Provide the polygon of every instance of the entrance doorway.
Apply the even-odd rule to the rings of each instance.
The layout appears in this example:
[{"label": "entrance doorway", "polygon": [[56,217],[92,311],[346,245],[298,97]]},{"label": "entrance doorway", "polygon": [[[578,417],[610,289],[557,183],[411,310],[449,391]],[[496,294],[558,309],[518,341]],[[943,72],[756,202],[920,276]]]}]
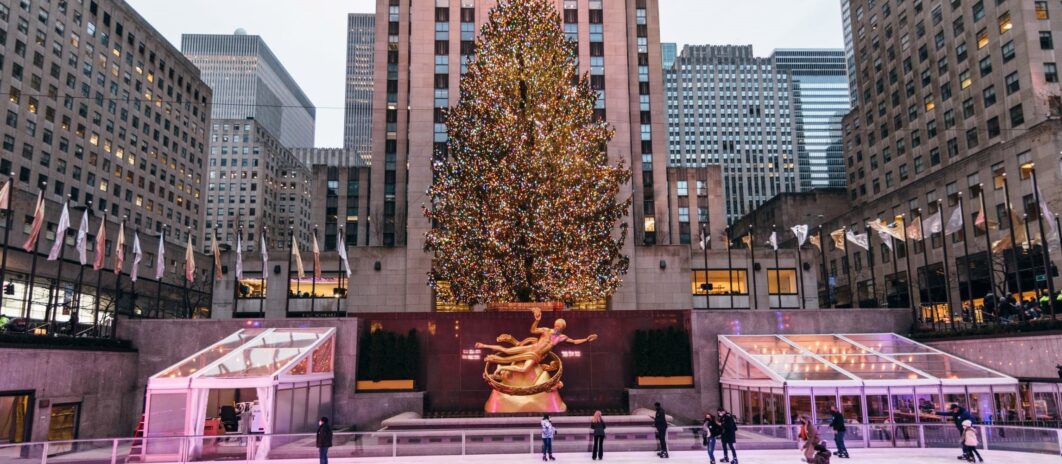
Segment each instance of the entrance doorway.
[{"label": "entrance doorway", "polygon": [[30,441],[32,420],[33,391],[23,391],[21,392],[0,392],[0,445],[23,443]]}]

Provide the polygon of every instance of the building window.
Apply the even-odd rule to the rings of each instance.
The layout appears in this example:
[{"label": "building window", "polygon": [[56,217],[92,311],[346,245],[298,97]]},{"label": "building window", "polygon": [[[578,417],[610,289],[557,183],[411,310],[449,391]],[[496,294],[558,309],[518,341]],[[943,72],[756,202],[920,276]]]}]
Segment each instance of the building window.
[{"label": "building window", "polygon": [[998,117],[992,117],[987,121],[986,126],[987,126],[988,138],[991,139],[996,137],[1000,135],[1000,126]]},{"label": "building window", "polygon": [[998,18],[998,23],[1000,35],[1001,34],[1005,33],[1012,29],[1013,26],[1010,13],[1006,12]]},{"label": "building window", "polygon": [[1053,39],[1051,31],[1040,31],[1039,33],[1040,45],[1041,49],[1048,50],[1053,49]]},{"label": "building window", "polygon": [[1015,56],[1015,49],[1013,41],[1009,41],[1003,45],[1001,49],[1002,55],[1002,60],[1004,64],[1012,60]]},{"label": "building window", "polygon": [[1048,1],[1034,1],[1036,19],[1041,20],[1045,20],[1049,19]]},{"label": "building window", "polygon": [[[706,271],[703,270],[693,271],[691,284],[692,290],[692,294],[697,295],[748,295],[747,284],[747,269],[733,269],[729,271],[725,269],[714,269]],[[711,289],[705,289],[704,284],[708,283]]]},{"label": "building window", "polygon": [[1048,82],[1054,83],[1058,82],[1058,76],[1057,67],[1056,63],[1044,63],[1044,67],[1045,81]]},{"label": "building window", "polygon": [[1014,72],[1005,77],[1005,84],[1006,94],[1010,95],[1020,90],[1020,81],[1018,76],[1016,72]]},{"label": "building window", "polygon": [[677,187],[677,195],[682,197],[688,196],[688,181],[679,181],[676,183]]},{"label": "building window", "polygon": [[1011,127],[1016,127],[1024,123],[1023,109],[1021,103],[1010,108],[1009,112],[1011,124]]},{"label": "building window", "polygon": [[796,269],[786,269],[768,269],[767,272],[769,294],[774,295],[794,295],[798,294],[797,279],[797,274]]},{"label": "building window", "polygon": [[990,86],[983,90],[984,107],[987,108],[993,105],[997,100],[996,96],[996,92],[994,86]]}]

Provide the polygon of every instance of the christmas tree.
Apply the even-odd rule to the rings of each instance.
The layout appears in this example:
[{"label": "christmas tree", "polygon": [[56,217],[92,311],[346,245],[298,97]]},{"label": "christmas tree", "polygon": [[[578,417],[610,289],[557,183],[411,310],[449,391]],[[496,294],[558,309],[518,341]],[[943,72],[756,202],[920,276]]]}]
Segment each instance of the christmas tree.
[{"label": "christmas tree", "polygon": [[630,171],[622,164],[610,164],[605,147],[614,134],[606,122],[594,119],[596,96],[587,76],[578,74],[574,44],[565,37],[554,2],[547,0],[501,1],[492,12],[477,41],[475,55],[461,81],[461,100],[446,113],[449,139],[447,153],[437,153],[434,169],[435,181],[428,193],[433,202],[424,209],[434,228],[426,236],[426,250],[435,253],[429,282],[437,290],[444,281],[455,301],[468,304],[520,301],[598,301],[615,293],[630,260],[621,253],[628,225],[619,223],[627,214],[631,200],[617,201],[620,186],[630,180]]}]

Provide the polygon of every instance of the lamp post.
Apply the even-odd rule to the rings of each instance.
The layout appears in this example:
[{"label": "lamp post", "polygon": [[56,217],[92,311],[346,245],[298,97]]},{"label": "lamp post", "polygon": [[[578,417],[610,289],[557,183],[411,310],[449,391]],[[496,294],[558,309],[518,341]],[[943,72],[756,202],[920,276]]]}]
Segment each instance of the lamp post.
[{"label": "lamp post", "polygon": [[[985,222],[986,263],[988,271],[990,287],[990,292],[993,296],[995,309],[998,313],[1000,301],[998,297],[995,293],[997,290],[994,275],[994,269],[993,254],[991,242],[989,222],[987,216],[987,205],[985,197],[984,183],[979,183],[979,200],[981,207],[981,213]],[[993,315],[996,319],[997,325],[1000,321],[997,315]]]},{"label": "lamp post", "polygon": [[[1051,304],[1051,299],[1055,298],[1055,290],[1054,281],[1052,277],[1052,261],[1050,255],[1050,247],[1047,242],[1048,238],[1044,224],[1046,217],[1044,216],[1043,205],[1038,184],[1038,179],[1034,163],[1028,163],[1025,167],[1030,171],[1033,183],[1035,200],[1040,210],[1038,216],[1038,226],[1041,239],[1041,257],[1043,261],[1044,273],[1047,285],[1049,300],[1049,308],[1052,320],[1055,320],[1055,304]],[[1056,230],[1062,241],[1062,231]]]},{"label": "lamp post", "polygon": [[706,300],[706,309],[710,309],[710,295],[711,285],[708,278],[709,273],[708,258],[708,246],[710,242],[709,229],[707,224],[701,224],[701,245],[703,253],[704,263],[704,273],[705,279],[701,289],[704,291]]},{"label": "lamp post", "polygon": [[9,252],[8,244],[14,210],[11,204],[11,199],[13,187],[13,179],[14,173],[10,173],[7,182],[8,196],[6,208],[2,210],[5,216],[5,229],[2,247],[2,258],[0,258],[0,308],[2,308],[3,297],[6,293],[7,288],[7,284],[5,279],[7,263]]}]

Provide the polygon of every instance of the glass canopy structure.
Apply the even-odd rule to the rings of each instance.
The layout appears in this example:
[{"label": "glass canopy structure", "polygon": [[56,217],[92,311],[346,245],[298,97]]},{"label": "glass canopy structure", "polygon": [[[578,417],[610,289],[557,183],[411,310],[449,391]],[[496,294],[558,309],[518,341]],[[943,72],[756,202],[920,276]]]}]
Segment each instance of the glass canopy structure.
[{"label": "glass canopy structure", "polygon": [[744,422],[752,424],[793,424],[797,417],[807,416],[819,424],[829,419],[829,406],[836,406],[849,422],[862,424],[885,423],[939,423],[947,418],[936,413],[952,403],[958,403],[984,422],[1011,417],[1018,412],[1018,380],[1003,374],[895,334],[872,334],[788,335],[719,335],[720,375],[724,405]]},{"label": "glass canopy structure", "polygon": [[[162,438],[203,436],[208,421],[220,419],[221,409],[240,407],[247,412],[246,420],[241,420],[241,430],[268,434],[297,433],[315,430],[318,417],[331,415],[335,338],[335,328],[253,328],[238,331],[149,378],[145,406],[145,453],[154,455],[195,454],[201,442],[193,440],[190,446],[179,446],[179,442]],[[271,444],[264,438],[257,448],[256,455],[264,456]],[[240,405],[234,398],[243,398]]]}]

